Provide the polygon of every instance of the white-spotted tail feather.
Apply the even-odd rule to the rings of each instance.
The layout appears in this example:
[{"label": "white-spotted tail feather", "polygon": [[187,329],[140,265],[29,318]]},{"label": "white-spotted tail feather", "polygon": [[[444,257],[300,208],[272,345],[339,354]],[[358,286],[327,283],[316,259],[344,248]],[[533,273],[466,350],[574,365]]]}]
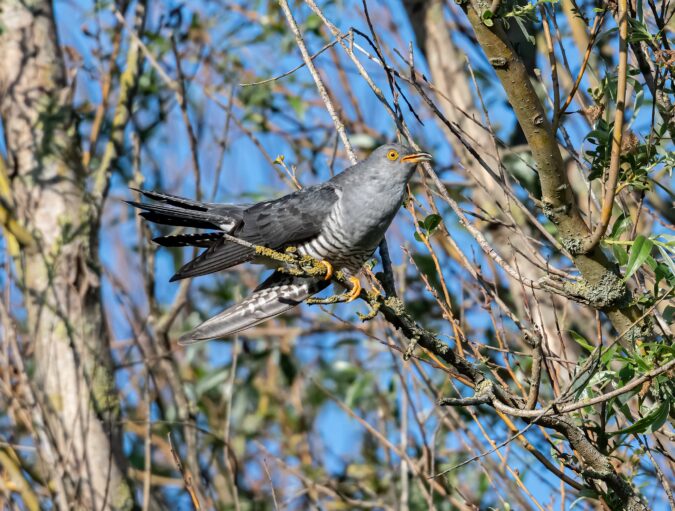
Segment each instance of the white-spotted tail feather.
[{"label": "white-spotted tail feather", "polygon": [[225,337],[235,334],[289,310],[298,305],[308,298],[326,288],[330,282],[316,278],[301,278],[282,273],[277,271],[264,282],[249,296],[241,302],[227,309],[206,321],[180,338],[179,343],[183,345],[188,345],[203,341]]}]

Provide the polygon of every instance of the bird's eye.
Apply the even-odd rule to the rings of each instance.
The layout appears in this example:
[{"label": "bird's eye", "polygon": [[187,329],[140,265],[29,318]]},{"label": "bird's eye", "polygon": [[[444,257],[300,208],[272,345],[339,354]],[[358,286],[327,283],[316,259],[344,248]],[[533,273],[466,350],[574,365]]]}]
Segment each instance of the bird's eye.
[{"label": "bird's eye", "polygon": [[398,160],[399,156],[399,153],[395,150],[390,150],[387,154],[387,158],[392,161],[394,161]]}]

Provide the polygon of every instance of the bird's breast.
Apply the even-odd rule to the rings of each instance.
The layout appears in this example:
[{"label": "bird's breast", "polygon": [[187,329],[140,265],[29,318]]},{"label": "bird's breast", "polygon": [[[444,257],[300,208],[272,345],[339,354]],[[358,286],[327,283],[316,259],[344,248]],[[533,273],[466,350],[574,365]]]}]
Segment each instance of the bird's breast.
[{"label": "bird's breast", "polygon": [[371,198],[362,200],[360,204],[343,198],[338,201],[324,222],[321,231],[317,236],[298,247],[300,254],[329,261],[337,269],[346,270],[351,273],[357,273],[364,263],[370,258],[382,239],[395,213],[396,209]]}]

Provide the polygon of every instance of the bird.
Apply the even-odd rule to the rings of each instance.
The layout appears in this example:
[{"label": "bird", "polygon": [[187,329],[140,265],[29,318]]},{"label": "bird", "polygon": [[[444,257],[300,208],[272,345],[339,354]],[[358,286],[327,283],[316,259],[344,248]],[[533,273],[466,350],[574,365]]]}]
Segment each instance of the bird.
[{"label": "bird", "polygon": [[250,204],[222,204],[197,201],[157,191],[136,190],[150,202],[126,201],[132,206],[141,210],[140,215],[147,221],[158,224],[199,229],[207,231],[159,236],[152,239],[157,245],[168,247],[198,247],[206,250],[179,268],[170,281],[216,273],[259,258],[255,245],[283,252],[293,246],[298,256],[312,256],[325,267],[325,276],[299,276],[277,269],[247,297],[216,315],[180,337],[179,343],[185,345],[234,335],[291,309],[327,287],[334,271],[342,271],[352,285],[347,301],[356,299],[362,290],[357,274],[380,243],[405,198],[406,188],[417,164],[433,159],[429,153],[416,151],[402,144],[390,143],[377,148],[365,159],[347,168],[323,183],[306,187],[276,199]]}]

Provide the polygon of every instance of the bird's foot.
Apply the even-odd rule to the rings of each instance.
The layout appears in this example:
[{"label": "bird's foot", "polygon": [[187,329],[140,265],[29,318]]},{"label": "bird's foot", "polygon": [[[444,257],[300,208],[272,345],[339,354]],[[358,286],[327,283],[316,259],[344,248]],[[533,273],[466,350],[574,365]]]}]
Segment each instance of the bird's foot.
[{"label": "bird's foot", "polygon": [[333,274],[333,267],[331,263],[329,261],[325,260],[321,260],[320,262],[319,260],[319,264],[325,267],[326,271],[324,278],[324,280],[330,280]]},{"label": "bird's foot", "polygon": [[352,288],[349,292],[347,296],[346,302],[348,303],[353,301],[358,298],[361,292],[362,288],[359,278],[351,275],[348,279],[352,284]]},{"label": "bird's foot", "polygon": [[353,301],[360,296],[362,288],[360,281],[357,277],[353,276],[348,278],[353,287],[346,293],[335,295],[325,298],[310,298],[304,301],[308,304],[331,304],[340,302],[344,303],[348,303]]}]

